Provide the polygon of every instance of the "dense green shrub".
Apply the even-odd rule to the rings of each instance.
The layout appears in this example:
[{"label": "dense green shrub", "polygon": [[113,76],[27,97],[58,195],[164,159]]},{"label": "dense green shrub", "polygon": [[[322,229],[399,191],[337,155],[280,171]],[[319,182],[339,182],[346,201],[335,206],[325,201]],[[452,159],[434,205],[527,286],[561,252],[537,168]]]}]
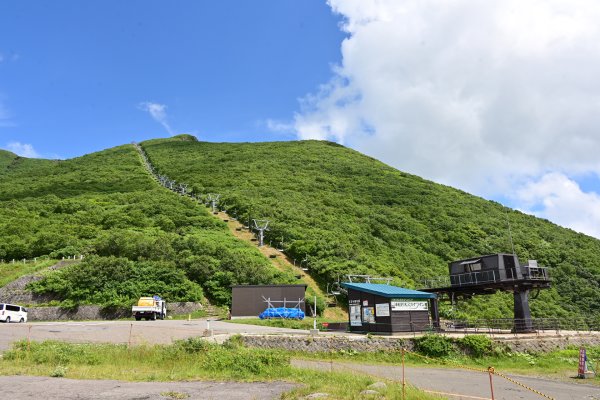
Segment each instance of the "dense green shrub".
[{"label": "dense green shrub", "polygon": [[292,277],[277,272],[255,248],[234,238],[227,230],[224,224],[189,199],[178,196],[162,188],[151,180],[133,146],[127,145],[66,161],[54,161],[19,158],[7,152],[0,152],[0,259],[29,258],[48,254],[59,259],[81,254],[89,255],[83,263],[47,275],[43,280],[32,285],[36,293],[52,295],[63,307],[75,308],[79,304],[99,304],[110,307],[129,306],[140,295],[161,295],[169,301],[200,300],[204,293],[218,304],[227,304],[230,300],[230,284],[288,283]]},{"label": "dense green shrub", "polygon": [[[246,224],[254,218],[271,220],[266,240],[283,249],[291,259],[304,266],[325,286],[351,273],[393,277],[396,285],[420,288],[424,279],[446,275],[448,262],[477,255],[512,251],[507,228],[507,217],[510,222],[515,250],[521,260],[536,259],[541,265],[550,267],[554,285],[531,301],[532,314],[539,317],[598,316],[600,311],[600,241],[466,193],[401,172],[352,150],[332,143],[317,141],[255,143],[213,143],[161,139],[148,141],[142,144],[153,163],[161,172],[180,182],[187,182],[198,194],[221,193],[221,207]],[[441,306],[443,315],[479,319],[507,318],[512,316],[512,296],[506,292],[490,296],[480,296],[459,305],[452,313],[446,305]]]},{"label": "dense green shrub", "polygon": [[481,357],[488,354],[492,351],[492,340],[488,336],[484,335],[467,335],[462,338],[458,339],[459,345],[464,349],[471,355],[477,357]]},{"label": "dense green shrub", "polygon": [[417,351],[427,356],[432,357],[446,357],[452,354],[455,350],[453,343],[451,339],[441,335],[435,334],[428,334],[415,339],[415,347]]}]

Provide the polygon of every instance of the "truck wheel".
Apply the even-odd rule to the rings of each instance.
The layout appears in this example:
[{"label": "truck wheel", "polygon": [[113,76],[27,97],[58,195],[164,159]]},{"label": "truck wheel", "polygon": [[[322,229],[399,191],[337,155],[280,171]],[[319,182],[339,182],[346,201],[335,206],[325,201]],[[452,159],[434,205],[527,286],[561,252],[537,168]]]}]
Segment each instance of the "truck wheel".
[{"label": "truck wheel", "polygon": [[152,321],[156,320],[156,313],[153,313],[151,316],[151,320],[154,320]]},{"label": "truck wheel", "polygon": [[139,316],[135,316],[135,320],[138,321],[142,320],[141,319],[141,317]]}]

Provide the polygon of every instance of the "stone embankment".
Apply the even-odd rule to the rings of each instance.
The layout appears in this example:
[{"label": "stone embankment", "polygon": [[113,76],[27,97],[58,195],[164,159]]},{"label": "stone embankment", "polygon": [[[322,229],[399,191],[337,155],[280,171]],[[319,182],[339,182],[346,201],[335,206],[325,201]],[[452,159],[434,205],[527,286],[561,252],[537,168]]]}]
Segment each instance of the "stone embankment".
[{"label": "stone embankment", "polygon": [[[415,346],[414,338],[352,336],[342,335],[303,336],[297,335],[245,335],[240,338],[247,347],[281,349],[304,352],[356,351],[357,352],[389,352],[398,351],[402,349],[413,350]],[[558,349],[563,349],[569,346],[595,346],[600,345],[600,332],[583,333],[569,332],[564,332],[559,335],[543,335],[527,337],[496,337],[492,339],[495,346],[500,346],[514,352],[546,352]]]},{"label": "stone embankment", "polygon": [[[77,320],[109,320],[123,318],[127,318],[132,316],[130,308],[105,308],[95,305],[82,305],[73,309],[69,309],[58,307],[32,307],[28,309],[28,320],[33,321]],[[216,314],[216,309],[208,304],[208,306],[195,302],[178,302],[176,303],[167,303],[167,315],[180,315],[189,314],[195,311],[202,310],[206,311],[208,315]]]},{"label": "stone embankment", "polygon": [[[56,299],[49,295],[37,295],[26,288],[29,283],[42,279],[44,271],[51,270],[56,270],[80,261],[76,260],[64,260],[50,266],[47,270],[24,276],[0,288],[0,302],[24,305],[28,307],[28,320],[33,321],[78,320],[91,320],[114,319],[131,317],[131,308],[106,308],[95,305],[83,305],[73,308],[66,308],[54,306],[42,306]],[[209,315],[216,315],[219,311],[212,306],[194,302],[179,302],[177,303],[169,303],[167,308],[168,314],[175,315],[188,314],[203,309]]]},{"label": "stone embankment", "polygon": [[44,271],[50,271],[59,269],[80,261],[77,260],[62,260],[44,270],[34,274],[23,276],[8,284],[0,288],[0,302],[7,303],[31,305],[45,303],[47,303],[53,300],[52,296],[44,295],[37,295],[26,289],[28,284],[42,279]]}]

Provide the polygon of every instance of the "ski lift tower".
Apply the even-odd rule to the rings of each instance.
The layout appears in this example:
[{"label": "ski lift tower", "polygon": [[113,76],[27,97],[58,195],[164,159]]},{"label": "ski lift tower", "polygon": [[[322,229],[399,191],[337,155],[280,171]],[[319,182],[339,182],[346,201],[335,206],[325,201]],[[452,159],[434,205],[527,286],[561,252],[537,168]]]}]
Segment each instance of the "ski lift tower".
[{"label": "ski lift tower", "polygon": [[267,229],[269,222],[268,220],[263,220],[253,219],[253,223],[255,228],[258,232],[258,236],[259,242],[258,247],[262,247],[264,243],[264,231],[269,230]]},{"label": "ski lift tower", "polygon": [[220,197],[220,194],[208,194],[207,198],[209,202],[211,205],[212,212],[214,213],[216,212],[216,208]]}]

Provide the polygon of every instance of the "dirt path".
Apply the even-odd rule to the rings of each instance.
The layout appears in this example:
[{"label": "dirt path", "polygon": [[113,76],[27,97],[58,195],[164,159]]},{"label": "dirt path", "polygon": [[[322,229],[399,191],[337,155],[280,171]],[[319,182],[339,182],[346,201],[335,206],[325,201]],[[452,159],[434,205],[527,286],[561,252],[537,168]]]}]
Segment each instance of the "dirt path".
[{"label": "dirt path", "polygon": [[[265,243],[264,246],[257,247],[260,252],[266,257],[267,257],[274,267],[282,271],[291,271],[296,275],[319,295],[326,297],[326,295],[320,288],[315,280],[308,274],[298,266],[294,265],[293,260],[291,260],[283,253]],[[243,228],[243,224],[236,220],[231,218],[229,215],[221,211],[216,215],[222,220],[227,221],[227,225],[232,234],[239,239],[251,243],[257,243],[253,240],[255,236],[248,230]]]},{"label": "dirt path", "polygon": [[[257,248],[271,263],[276,268],[281,271],[289,271],[298,276],[301,281],[305,283],[318,295],[329,299],[332,297],[324,293],[315,280],[304,270],[282,252],[265,243],[263,246]],[[221,211],[216,214],[221,220],[226,221],[228,227],[231,233],[239,239],[251,243],[256,244],[254,234],[244,227],[244,225],[224,212]],[[333,307],[325,309],[324,317],[334,320],[347,320],[347,313],[341,307]]]},{"label": "dirt path", "polygon": [[239,382],[209,382],[205,381],[187,382],[131,382],[108,380],[79,380],[60,378],[25,376],[0,376],[0,392],[3,399],[19,400],[30,399],[75,399],[79,400],[96,399],[109,399],[113,400],[136,399],[158,400],[171,399],[226,399],[230,400],[255,399],[278,399],[284,393],[293,389],[296,385],[286,382],[257,382],[253,383]]},{"label": "dirt path", "polygon": [[[488,400],[491,396],[489,377],[488,373],[457,369],[413,367],[405,367],[405,378],[407,383],[426,391],[438,393],[449,399]],[[563,382],[554,380],[509,374],[511,378],[558,400],[600,400],[600,386]],[[292,365],[298,367],[322,370],[347,371],[354,371],[392,380],[401,381],[402,377],[402,366],[384,365],[373,365],[352,363],[300,360],[292,360]],[[538,394],[508,381],[498,376],[493,376],[494,400],[539,400],[545,398]]]}]

